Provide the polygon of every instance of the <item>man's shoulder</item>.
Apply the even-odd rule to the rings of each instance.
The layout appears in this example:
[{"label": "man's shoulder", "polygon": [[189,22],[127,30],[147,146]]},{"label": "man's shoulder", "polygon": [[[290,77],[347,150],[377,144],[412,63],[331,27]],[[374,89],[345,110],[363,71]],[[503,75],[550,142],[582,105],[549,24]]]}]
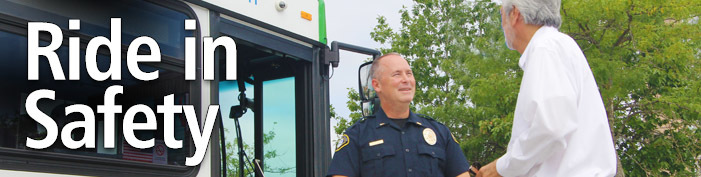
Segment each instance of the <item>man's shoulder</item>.
[{"label": "man's shoulder", "polygon": [[361,118],[358,120],[345,130],[347,134],[348,133],[353,133],[358,131],[361,129],[362,129],[367,126],[369,122],[372,122],[375,118],[375,116],[373,115],[368,115],[370,116],[365,116]]},{"label": "man's shoulder", "polygon": [[416,114],[416,116],[420,118],[425,120],[426,122],[430,124],[436,128],[443,129],[447,129],[447,126],[446,126],[442,123],[438,121],[432,117],[424,114]]},{"label": "man's shoulder", "polygon": [[430,121],[435,121],[435,119],[427,115],[423,114],[416,113],[415,115],[418,117],[429,120]]},{"label": "man's shoulder", "polygon": [[418,118],[422,119],[431,124],[435,124],[444,125],[442,124],[432,117],[425,114],[416,114],[416,117],[420,117]]},{"label": "man's shoulder", "polygon": [[536,41],[533,44],[535,49],[536,48],[545,49],[553,51],[557,51],[558,50],[553,50],[553,47],[559,46],[574,47],[571,45],[577,45],[578,48],[578,46],[575,40],[570,36],[564,33],[559,31],[557,28],[551,27],[545,27],[544,32],[545,33],[536,38],[531,39]]}]

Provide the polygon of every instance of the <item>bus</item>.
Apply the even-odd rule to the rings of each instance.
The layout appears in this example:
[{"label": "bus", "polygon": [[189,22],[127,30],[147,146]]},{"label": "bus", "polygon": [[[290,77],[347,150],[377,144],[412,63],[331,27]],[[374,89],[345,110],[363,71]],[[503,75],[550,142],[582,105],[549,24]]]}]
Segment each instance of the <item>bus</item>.
[{"label": "bus", "polygon": [[[0,110],[0,176],[269,176],[324,176],[331,159],[329,111],[329,79],[332,67],[339,67],[339,49],[362,53],[376,57],[380,55],[378,51],[339,42],[327,43],[324,0],[128,0],[106,1],[73,0],[57,1],[29,0],[0,0],[0,52],[3,56],[0,60]],[[117,113],[112,124],[106,123],[105,115],[96,112],[94,120],[96,148],[66,148],[59,139],[52,145],[43,149],[28,148],[27,138],[40,139],[47,137],[47,129],[29,116],[25,103],[32,92],[42,89],[55,90],[55,99],[43,99],[36,102],[36,108],[53,119],[60,130],[71,122],[83,120],[80,114],[66,114],[65,107],[80,103],[100,112],[98,107],[106,101],[104,94],[107,88],[114,85],[123,86],[123,93],[115,96],[114,101],[125,108],[136,105],[145,105],[154,110],[170,95],[177,105],[193,105],[201,128],[209,105],[219,105],[220,109],[203,160],[197,166],[186,166],[185,159],[194,155],[196,149],[184,114],[176,114],[171,128],[174,138],[183,142],[182,148],[167,148],[164,144],[164,116],[156,113],[157,130],[134,130],[134,136],[141,140],[154,139],[154,146],[150,148],[135,148],[125,141],[123,132],[124,112]],[[28,79],[28,22],[48,22],[60,27],[64,39],[55,51],[65,75],[77,75],[68,79],[55,79],[49,61],[42,55],[38,60],[38,80]],[[95,54],[97,69],[101,71],[111,70],[110,66],[120,63],[121,78],[98,81],[91,78],[85,68],[88,42],[98,36],[110,37],[112,29],[110,18],[121,18],[121,50],[112,51],[109,47],[100,46]],[[130,42],[141,36],[150,36],[160,47],[161,61],[152,63],[145,62],[137,64],[140,71],[160,73],[158,79],[147,81],[138,80],[128,72],[126,59]],[[235,51],[221,47],[214,49],[214,80],[203,80],[203,57],[208,51],[203,51],[202,42],[205,37],[216,37],[228,36],[235,41]],[[193,37],[197,40],[195,52],[197,77],[194,81],[185,79],[186,37]],[[227,52],[236,52],[236,80],[228,80],[224,77],[229,71],[225,68]],[[38,36],[38,45],[45,46],[52,42],[52,35],[42,32]],[[78,128],[68,132],[70,137],[87,137],[87,129]],[[148,122],[148,115],[136,113],[132,122]],[[196,19],[196,29],[185,29],[187,19]],[[70,20],[80,19],[80,30],[72,29]],[[76,50],[79,56],[78,65],[68,59]],[[105,140],[106,130],[115,130],[113,139]],[[138,48],[138,54],[149,54],[151,50],[142,46]],[[70,44],[69,38],[77,38],[80,44]],[[79,66],[80,70],[70,71],[69,66]],[[104,148],[109,141],[115,148]],[[120,60],[111,60],[116,56],[122,56]],[[74,45],[80,49],[69,49]]]}]

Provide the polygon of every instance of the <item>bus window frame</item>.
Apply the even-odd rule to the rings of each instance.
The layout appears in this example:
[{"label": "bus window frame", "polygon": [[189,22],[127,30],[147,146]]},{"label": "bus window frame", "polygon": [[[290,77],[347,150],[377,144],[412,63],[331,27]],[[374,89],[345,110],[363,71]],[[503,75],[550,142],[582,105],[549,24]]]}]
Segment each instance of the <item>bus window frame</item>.
[{"label": "bus window frame", "polygon": [[[50,152],[33,151],[0,147],[0,169],[32,172],[77,175],[100,176],[196,176],[199,170],[199,166],[185,166],[165,165],[131,161],[119,159]],[[28,20],[0,12],[0,30],[26,37]],[[147,0],[147,2],[185,14],[189,19],[198,19],[193,9],[185,3],[180,1],[165,1]],[[174,58],[163,54],[161,63],[152,64],[152,66],[180,73],[184,73],[184,60]],[[201,79],[189,82],[190,104],[196,107],[197,116],[201,114]],[[92,37],[81,33],[61,28],[64,34],[63,47],[68,45],[68,37],[77,36],[81,38],[81,50],[85,50],[87,43]],[[193,32],[197,42],[196,47],[196,67],[201,68],[201,31],[198,29]],[[186,136],[191,132],[187,129],[184,141],[184,146],[189,146],[188,156],[193,156],[195,148],[191,136]],[[46,41],[52,39],[46,34],[41,34],[38,39]],[[109,55],[107,50],[98,50],[99,54]],[[126,59],[126,50],[121,51],[122,59]],[[197,78],[201,78],[201,73],[197,73]],[[122,48],[128,48],[128,46],[122,44]]]}]

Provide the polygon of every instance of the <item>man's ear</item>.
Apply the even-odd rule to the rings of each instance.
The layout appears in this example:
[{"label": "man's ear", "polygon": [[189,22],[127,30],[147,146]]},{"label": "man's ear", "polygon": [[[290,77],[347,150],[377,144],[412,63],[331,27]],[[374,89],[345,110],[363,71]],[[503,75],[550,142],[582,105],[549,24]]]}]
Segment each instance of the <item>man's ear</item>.
[{"label": "man's ear", "polygon": [[523,18],[520,14],[520,10],[515,6],[514,5],[509,15],[510,20],[509,21],[511,26],[515,26],[518,21],[521,20],[522,22]]},{"label": "man's ear", "polygon": [[379,93],[381,92],[381,88],[379,84],[379,81],[376,79],[372,79],[371,83],[373,88],[375,91],[375,92]]}]

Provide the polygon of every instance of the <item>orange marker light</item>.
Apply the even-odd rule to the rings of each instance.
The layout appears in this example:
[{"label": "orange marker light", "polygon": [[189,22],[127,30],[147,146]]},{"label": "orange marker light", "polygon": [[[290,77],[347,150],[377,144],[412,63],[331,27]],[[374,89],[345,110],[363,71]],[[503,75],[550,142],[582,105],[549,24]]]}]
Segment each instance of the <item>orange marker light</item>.
[{"label": "orange marker light", "polygon": [[311,14],[304,11],[301,11],[301,17],[305,19],[310,21],[312,20],[312,16]]}]

